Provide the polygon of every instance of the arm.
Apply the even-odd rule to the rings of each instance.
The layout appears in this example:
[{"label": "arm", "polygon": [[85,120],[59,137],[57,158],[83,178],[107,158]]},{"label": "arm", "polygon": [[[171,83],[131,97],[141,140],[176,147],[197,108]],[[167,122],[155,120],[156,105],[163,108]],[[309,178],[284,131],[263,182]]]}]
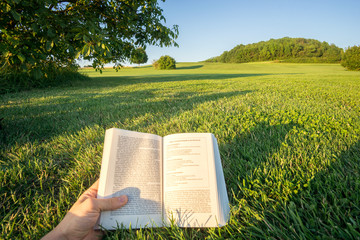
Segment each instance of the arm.
[{"label": "arm", "polygon": [[44,235],[43,240],[52,239],[96,239],[96,237],[101,237],[102,232],[94,229],[98,219],[101,211],[108,211],[117,209],[123,206],[127,203],[128,199],[126,195],[121,196],[116,198],[102,199],[98,199],[96,198],[98,187],[99,180],[97,180],[89,189],[84,192],[71,208],[59,225],[45,236]]}]

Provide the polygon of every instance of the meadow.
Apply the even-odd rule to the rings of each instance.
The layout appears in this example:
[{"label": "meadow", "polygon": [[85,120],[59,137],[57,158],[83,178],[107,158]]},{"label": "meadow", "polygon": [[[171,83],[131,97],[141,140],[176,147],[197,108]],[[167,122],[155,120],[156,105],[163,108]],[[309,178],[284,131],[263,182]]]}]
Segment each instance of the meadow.
[{"label": "meadow", "polygon": [[231,208],[231,219],[226,227],[203,229],[182,229],[177,227],[131,230],[124,229],[106,233],[106,239],[203,239],[251,238],[270,239],[360,239],[360,72],[347,71],[338,64],[290,64],[265,62],[241,64],[207,63],[177,63],[177,70],[155,70],[149,66],[123,69],[118,72],[107,68],[101,74],[89,68],[81,71],[89,76],[89,80],[73,82],[71,86],[40,89],[0,95],[1,140],[0,151],[0,213],[1,239],[38,239],[55,227],[82,192],[90,186],[99,176],[105,129],[113,127],[162,135],[181,132],[212,132],[218,139]]}]

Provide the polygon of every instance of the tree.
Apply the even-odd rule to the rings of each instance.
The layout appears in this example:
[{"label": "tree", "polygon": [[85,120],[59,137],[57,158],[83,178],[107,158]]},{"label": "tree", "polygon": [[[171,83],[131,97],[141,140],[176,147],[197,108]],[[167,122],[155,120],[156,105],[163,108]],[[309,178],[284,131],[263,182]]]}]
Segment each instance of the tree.
[{"label": "tree", "polygon": [[329,45],[326,41],[322,43],[317,40],[311,39],[285,37],[280,39],[269,39],[271,40],[245,45],[238,45],[229,51],[225,51],[222,55],[210,59],[211,62],[234,62],[238,63],[259,61],[280,60],[291,62],[326,62],[333,63],[340,62],[342,53],[343,50],[333,44]]},{"label": "tree", "polygon": [[176,63],[175,59],[167,55],[163,56],[161,56],[157,61],[153,63],[153,66],[157,69],[163,70],[176,69]]},{"label": "tree", "polygon": [[100,68],[105,64],[113,62],[115,67],[120,67],[121,63],[131,58],[131,53],[139,47],[144,48],[148,45],[165,46],[177,45],[175,41],[178,35],[178,28],[176,24],[171,28],[164,26],[165,19],[156,0],[71,0],[67,1],[61,0],[8,0],[0,2],[0,46],[1,52],[0,61],[2,70],[13,72],[33,72],[42,75],[48,66],[65,67],[72,67],[76,65],[75,60],[79,58],[93,61],[93,68]]},{"label": "tree", "polygon": [[133,52],[130,60],[132,64],[133,63],[139,64],[146,63],[148,61],[148,57],[144,48],[140,47],[141,48],[138,48],[134,51]]},{"label": "tree", "polygon": [[360,46],[354,46],[348,48],[343,55],[342,62],[341,60],[341,65],[349,70],[353,70],[360,71]]}]

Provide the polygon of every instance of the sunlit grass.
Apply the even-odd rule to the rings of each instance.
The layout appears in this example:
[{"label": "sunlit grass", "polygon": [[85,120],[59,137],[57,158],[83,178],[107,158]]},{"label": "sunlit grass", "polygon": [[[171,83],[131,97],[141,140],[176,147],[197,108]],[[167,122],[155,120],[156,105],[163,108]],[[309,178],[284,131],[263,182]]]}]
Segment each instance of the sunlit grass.
[{"label": "sunlit grass", "polygon": [[280,238],[284,239],[319,238],[347,239],[360,237],[360,73],[345,71],[340,65],[328,64],[285,64],[263,63],[238,64],[181,63],[177,70],[157,71],[149,67],[124,69],[118,72],[108,68],[100,74],[90,70],[84,70],[92,79],[75,83],[70,87],[51,88],[1,95],[0,118],[4,118],[1,122],[1,188],[0,192],[1,212],[0,220],[2,237],[6,239],[23,238],[39,238],[54,227],[62,218],[75,200],[99,175],[103,141],[105,129],[114,127],[163,135],[179,132],[213,132],[219,142],[232,213],[229,225],[220,229],[182,229],[175,227],[134,231],[122,230],[108,233],[108,238],[174,238],[178,239],[197,238]]}]

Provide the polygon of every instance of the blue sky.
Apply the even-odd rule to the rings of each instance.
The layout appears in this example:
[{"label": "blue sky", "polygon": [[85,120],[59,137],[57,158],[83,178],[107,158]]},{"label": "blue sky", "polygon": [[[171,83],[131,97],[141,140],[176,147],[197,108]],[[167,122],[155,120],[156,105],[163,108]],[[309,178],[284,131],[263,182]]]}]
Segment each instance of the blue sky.
[{"label": "blue sky", "polygon": [[164,3],[160,1],[160,5],[167,20],[166,26],[179,25],[180,34],[177,40],[179,47],[163,48],[151,46],[146,49],[149,59],[149,63],[163,55],[169,55],[175,58],[177,62],[192,62],[201,61],[219,55],[225,50],[229,50],[239,44],[246,44],[285,37],[296,37],[311,38],[332,43],[344,49],[349,46],[360,45],[360,0],[251,0],[168,0]]}]

